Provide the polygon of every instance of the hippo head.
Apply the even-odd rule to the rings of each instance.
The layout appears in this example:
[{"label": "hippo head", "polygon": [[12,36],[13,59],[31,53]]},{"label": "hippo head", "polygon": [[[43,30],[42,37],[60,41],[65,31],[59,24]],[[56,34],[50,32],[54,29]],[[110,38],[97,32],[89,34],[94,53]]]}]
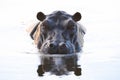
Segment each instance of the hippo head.
[{"label": "hippo head", "polygon": [[36,28],[39,33],[37,39],[37,44],[38,50],[39,48],[41,52],[45,54],[45,53],[54,54],[67,54],[79,52],[81,49],[82,45],[79,44],[82,42],[79,42],[78,37],[79,36],[78,33],[79,29],[78,31],[78,27],[77,20],[78,22],[81,18],[81,14],[78,12],[77,12],[73,15],[67,14],[66,12],[62,11],[56,11],[51,14],[47,15],[43,14],[45,13],[39,12],[37,15],[37,19],[41,21],[42,22],[38,23],[37,28]]},{"label": "hippo head", "polygon": [[[60,74],[66,73],[66,71],[70,71],[74,69],[72,68],[75,68],[75,71],[80,71],[80,69],[77,69],[77,57],[72,55],[75,55],[71,53],[76,53],[81,51],[83,44],[83,37],[85,33],[85,31],[81,24],[76,23],[81,19],[81,14],[78,12],[74,13],[76,14],[71,15],[63,11],[56,11],[48,15],[43,14],[45,13],[39,12],[38,11],[37,18],[40,22],[35,26],[30,34],[31,38],[34,39],[35,43],[37,46],[37,47],[41,53],[45,54],[42,58],[40,58],[42,63],[41,64],[38,69],[38,73],[43,74],[44,71],[52,71],[53,73]],[[51,54],[56,55],[57,53],[57,56],[52,56]],[[61,54],[64,55],[66,56],[61,56]],[[46,54],[50,56],[47,56],[46,58]]]}]

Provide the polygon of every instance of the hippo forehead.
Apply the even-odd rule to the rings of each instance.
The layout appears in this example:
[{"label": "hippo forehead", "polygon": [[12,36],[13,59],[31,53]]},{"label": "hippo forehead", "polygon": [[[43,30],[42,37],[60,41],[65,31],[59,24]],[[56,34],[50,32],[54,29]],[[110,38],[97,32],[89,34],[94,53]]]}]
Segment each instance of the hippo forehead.
[{"label": "hippo forehead", "polygon": [[48,26],[58,26],[61,27],[59,26],[63,27],[67,26],[69,24],[70,25],[74,25],[75,23],[75,22],[72,18],[72,16],[63,11],[56,11],[51,14],[47,15],[47,18],[43,21],[43,25],[44,24]]},{"label": "hippo forehead", "polygon": [[53,14],[48,15],[48,19],[54,20],[55,21],[60,20],[61,21],[66,20],[71,18],[71,15],[68,14],[62,11],[56,11],[52,13]]}]

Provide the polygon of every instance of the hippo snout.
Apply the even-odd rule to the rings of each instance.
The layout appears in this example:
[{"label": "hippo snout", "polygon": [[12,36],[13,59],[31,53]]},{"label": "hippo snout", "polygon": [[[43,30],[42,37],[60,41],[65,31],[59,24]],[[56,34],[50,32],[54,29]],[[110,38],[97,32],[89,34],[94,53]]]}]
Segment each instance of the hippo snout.
[{"label": "hippo snout", "polygon": [[43,46],[47,48],[47,49],[43,51],[46,51],[46,53],[53,54],[64,54],[73,53],[74,51],[74,49],[72,49],[72,46],[70,42],[62,42],[56,43],[58,42],[50,42],[46,43],[47,45]]}]

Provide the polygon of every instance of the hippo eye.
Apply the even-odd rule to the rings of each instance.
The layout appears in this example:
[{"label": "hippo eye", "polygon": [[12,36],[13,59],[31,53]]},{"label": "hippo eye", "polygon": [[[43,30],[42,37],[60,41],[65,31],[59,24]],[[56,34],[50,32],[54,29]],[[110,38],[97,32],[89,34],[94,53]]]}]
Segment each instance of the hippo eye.
[{"label": "hippo eye", "polygon": [[48,22],[46,20],[42,25],[42,29],[46,30],[49,29]]},{"label": "hippo eye", "polygon": [[68,23],[67,29],[73,31],[75,30],[75,26],[73,21],[70,20]]},{"label": "hippo eye", "polygon": [[76,29],[75,25],[69,25],[67,28],[67,29],[69,33],[70,34],[74,34],[76,30]]},{"label": "hippo eye", "polygon": [[69,30],[74,30],[75,29],[74,25],[71,25],[66,28]]},{"label": "hippo eye", "polygon": [[67,30],[70,38],[71,40],[74,36],[77,30],[75,29],[77,29],[76,26],[73,21],[69,21],[68,23]]}]

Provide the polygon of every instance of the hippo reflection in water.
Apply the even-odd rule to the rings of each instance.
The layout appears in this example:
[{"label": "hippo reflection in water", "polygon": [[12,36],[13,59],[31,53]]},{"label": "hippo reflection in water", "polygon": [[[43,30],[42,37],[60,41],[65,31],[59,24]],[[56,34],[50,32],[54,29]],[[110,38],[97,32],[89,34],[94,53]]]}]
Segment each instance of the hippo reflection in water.
[{"label": "hippo reflection in water", "polygon": [[77,12],[73,15],[71,15],[63,11],[54,11],[54,12],[48,15],[43,14],[45,13],[40,12],[37,14],[37,18],[40,22],[33,28],[30,34],[31,37],[34,41],[37,46],[37,47],[42,55],[42,57],[40,57],[41,61],[41,63],[38,68],[37,73],[38,71],[39,76],[41,76],[45,73],[43,72],[50,72],[57,75],[61,75],[66,74],[70,71],[74,71],[76,75],[81,75],[81,68],[78,68],[77,59],[77,53],[81,51],[83,46],[83,37],[85,33],[85,31],[82,25],[78,23],[77,23],[81,18],[81,14],[78,12]]}]

